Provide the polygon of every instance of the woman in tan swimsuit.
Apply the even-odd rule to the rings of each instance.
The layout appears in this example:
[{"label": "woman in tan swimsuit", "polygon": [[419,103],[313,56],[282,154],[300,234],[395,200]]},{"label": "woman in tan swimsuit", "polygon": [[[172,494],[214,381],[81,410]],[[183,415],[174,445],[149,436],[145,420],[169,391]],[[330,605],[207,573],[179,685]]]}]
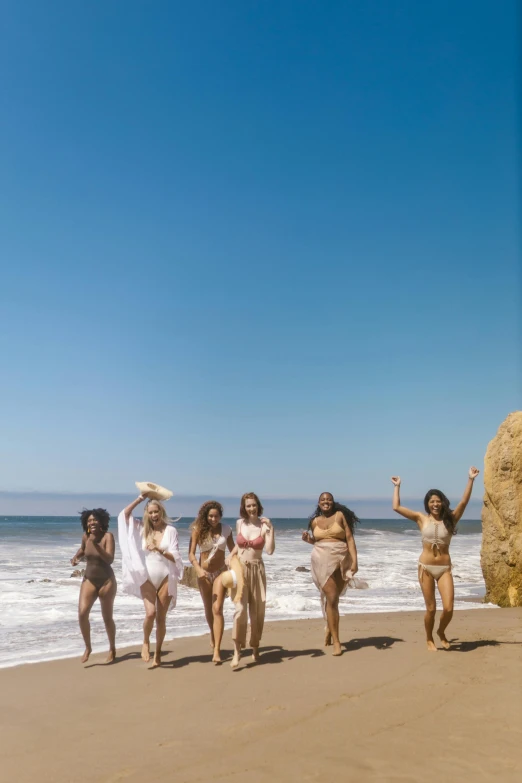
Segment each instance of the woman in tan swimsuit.
[{"label": "woman in tan swimsuit", "polygon": [[335,501],[331,493],[325,492],[320,495],[317,508],[310,518],[308,530],[302,534],[303,541],[314,545],[311,558],[312,578],[321,595],[321,607],[327,622],[325,638],[325,646],[333,645],[333,655],[338,656],[343,653],[339,637],[339,613],[338,606],[341,595],[346,591],[349,581],[358,570],[357,559],[357,552],[353,535],[354,527],[359,520],[351,510]]},{"label": "woman in tan swimsuit", "polygon": [[451,510],[448,498],[440,490],[430,489],[424,499],[425,514],[408,509],[400,505],[400,490],[401,480],[399,476],[394,476],[390,479],[394,485],[393,510],[406,518],[416,522],[421,532],[423,548],[418,564],[419,580],[426,607],[424,622],[426,634],[428,651],[436,651],[433,635],[436,611],[435,584],[437,584],[443,607],[437,633],[444,649],[450,649],[450,644],[444,633],[452,618],[454,605],[454,586],[449,549],[451,539],[471,497],[474,480],[480,472],[476,467],[470,467],[467,484],[461,500],[455,510]]},{"label": "woman in tan swimsuit", "polygon": [[115,624],[113,618],[113,606],[117,589],[116,579],[111,565],[114,559],[115,545],[113,535],[108,532],[110,514],[104,509],[84,510],[81,514],[81,522],[84,532],[80,547],[70,562],[74,567],[85,557],[86,567],[80,591],[78,612],[80,629],[85,643],[85,651],[81,660],[83,664],[88,660],[92,650],[89,619],[90,611],[98,597],[100,601],[102,614],[110,647],[110,651],[105,663],[113,662],[116,654],[115,645]]}]

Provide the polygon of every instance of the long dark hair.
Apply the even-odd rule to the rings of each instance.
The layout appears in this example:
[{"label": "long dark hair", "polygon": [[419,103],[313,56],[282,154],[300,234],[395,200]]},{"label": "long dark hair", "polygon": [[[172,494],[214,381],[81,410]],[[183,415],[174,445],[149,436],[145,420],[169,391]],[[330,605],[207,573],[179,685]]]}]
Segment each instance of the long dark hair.
[{"label": "long dark hair", "polygon": [[192,524],[191,528],[197,544],[199,544],[212,535],[212,528],[208,520],[208,513],[212,510],[217,510],[220,516],[220,520],[223,516],[223,506],[217,501],[211,500],[202,504],[199,510],[196,518]]},{"label": "long dark hair", "polygon": [[[354,512],[345,505],[336,502],[331,492],[322,492],[319,498],[323,494],[327,494],[331,496],[333,501],[332,509],[334,513],[338,511],[342,513],[353,535],[355,527],[360,521]],[[309,519],[308,529],[310,530],[314,519],[323,513],[318,503],[315,510],[310,516]]]},{"label": "long dark hair", "polygon": [[424,500],[424,507],[427,514],[430,514],[428,503],[432,496],[436,496],[440,499],[442,508],[441,515],[442,520],[446,528],[451,534],[455,534],[456,530],[456,526],[453,511],[450,507],[450,501],[439,489],[430,489],[426,494]]}]

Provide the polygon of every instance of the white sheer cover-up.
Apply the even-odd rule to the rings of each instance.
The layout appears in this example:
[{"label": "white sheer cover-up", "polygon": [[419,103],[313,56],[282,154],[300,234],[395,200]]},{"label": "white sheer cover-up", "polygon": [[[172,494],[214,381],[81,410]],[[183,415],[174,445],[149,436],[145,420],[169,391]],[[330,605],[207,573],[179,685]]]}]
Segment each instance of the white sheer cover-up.
[{"label": "white sheer cover-up", "polygon": [[[118,540],[122,555],[122,592],[142,598],[140,588],[149,578],[146,563],[146,555],[142,548],[143,536],[143,525],[131,515],[126,522],[124,510],[118,515]],[[169,610],[175,607],[177,596],[177,586],[183,575],[183,563],[179,549],[177,530],[171,525],[167,525],[162,542],[165,546],[166,551],[173,556],[174,562],[164,559],[168,566],[168,593],[172,599],[170,603]]]}]

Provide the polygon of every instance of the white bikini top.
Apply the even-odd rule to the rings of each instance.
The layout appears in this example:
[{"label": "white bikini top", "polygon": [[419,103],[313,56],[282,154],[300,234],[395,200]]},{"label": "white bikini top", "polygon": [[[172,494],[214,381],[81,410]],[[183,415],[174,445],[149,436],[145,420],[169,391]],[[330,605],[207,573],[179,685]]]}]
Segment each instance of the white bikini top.
[{"label": "white bikini top", "polygon": [[221,534],[218,536],[210,536],[198,545],[202,553],[211,552],[207,560],[207,564],[214,557],[218,550],[226,551],[227,541],[232,531],[231,527],[225,523],[221,523]]}]

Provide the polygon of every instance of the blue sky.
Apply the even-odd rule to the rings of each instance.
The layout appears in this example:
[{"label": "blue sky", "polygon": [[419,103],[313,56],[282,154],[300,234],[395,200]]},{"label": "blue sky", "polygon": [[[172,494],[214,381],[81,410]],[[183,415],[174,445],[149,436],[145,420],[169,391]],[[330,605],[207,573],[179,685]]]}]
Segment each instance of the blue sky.
[{"label": "blue sky", "polygon": [[[1,353],[3,358],[0,489],[7,492],[133,493],[134,480],[155,480],[184,495],[235,496],[252,489],[269,498],[313,498],[326,488],[345,500],[388,497],[392,472],[402,474],[405,494],[416,498],[435,485],[457,500],[471,462],[481,467],[486,446],[507,414],[521,406],[516,45],[516,3],[382,1],[314,2],[79,2],[4,2],[0,54],[3,118],[0,130]],[[52,495],[42,499],[42,513],[56,511]]]}]

